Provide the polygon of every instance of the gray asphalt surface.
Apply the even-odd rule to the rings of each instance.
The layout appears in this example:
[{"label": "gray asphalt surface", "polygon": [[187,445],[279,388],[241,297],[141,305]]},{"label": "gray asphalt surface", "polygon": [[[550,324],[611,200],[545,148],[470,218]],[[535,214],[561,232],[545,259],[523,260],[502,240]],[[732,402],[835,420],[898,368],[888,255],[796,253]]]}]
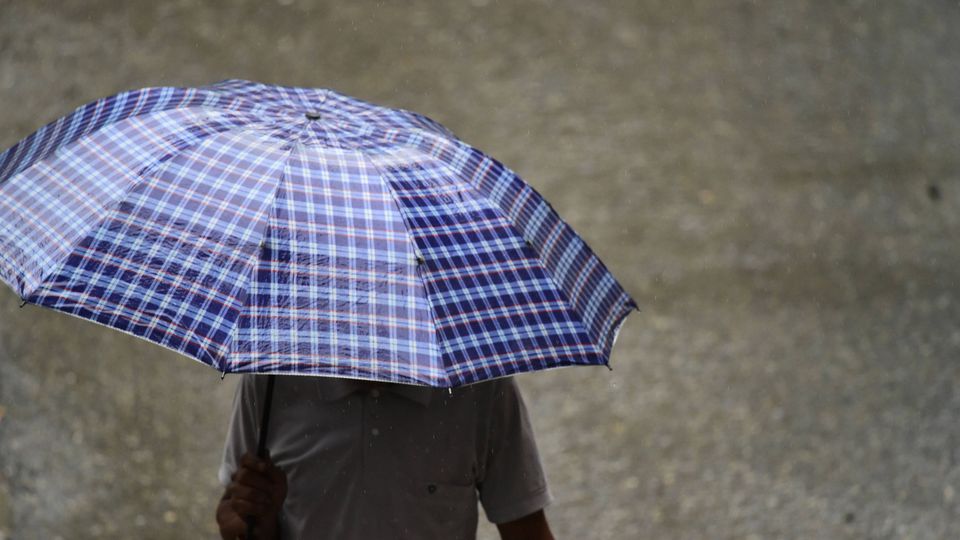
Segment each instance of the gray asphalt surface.
[{"label": "gray asphalt surface", "polygon": [[[940,539],[960,537],[960,366],[959,252],[960,10],[955,2],[541,1],[402,2],[214,1],[142,2],[0,0],[0,147],[4,148],[80,104],[121,90],[152,85],[195,85],[232,77],[331,89],[368,100],[423,112],[510,166],[547,197],[611,268],[644,309],[627,320],[612,361],[615,370],[579,368],[521,376],[556,501],[547,514],[559,538],[574,539]],[[15,294],[0,290],[0,539],[109,538],[214,538],[213,510],[220,490],[215,477],[234,383],[205,366],[129,336],[35,306],[19,309]],[[487,524],[480,538],[496,537]]]}]

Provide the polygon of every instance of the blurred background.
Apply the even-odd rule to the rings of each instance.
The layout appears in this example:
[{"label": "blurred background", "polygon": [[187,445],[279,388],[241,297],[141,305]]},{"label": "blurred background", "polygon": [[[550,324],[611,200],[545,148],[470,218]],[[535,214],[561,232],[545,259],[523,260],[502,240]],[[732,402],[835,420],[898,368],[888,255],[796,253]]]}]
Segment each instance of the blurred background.
[{"label": "blurred background", "polygon": [[[578,368],[520,376],[556,501],[547,514],[559,539],[658,539],[939,539],[960,537],[960,249],[960,158],[957,144],[960,133],[960,10],[956,2],[606,0],[335,2],[299,0],[144,1],[0,0],[0,148],[86,102],[127,89],[157,85],[192,86],[230,78],[328,88],[373,102],[423,112],[516,171],[545,196],[590,244],[642,306],[623,327],[612,361],[613,370]],[[18,307],[18,297],[5,287],[0,292],[0,539],[113,538],[214,538],[218,467],[235,379],[141,340],[36,306]],[[497,537],[486,523],[480,538]]]}]

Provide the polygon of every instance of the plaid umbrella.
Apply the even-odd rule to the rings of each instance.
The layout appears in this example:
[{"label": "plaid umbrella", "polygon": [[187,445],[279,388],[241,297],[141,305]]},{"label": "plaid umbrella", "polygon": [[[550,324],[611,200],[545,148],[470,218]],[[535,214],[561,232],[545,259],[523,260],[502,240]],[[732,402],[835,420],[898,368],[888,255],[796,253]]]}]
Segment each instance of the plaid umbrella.
[{"label": "plaid umbrella", "polygon": [[[23,300],[85,318],[178,351],[226,373],[298,373],[452,387],[517,373],[578,364],[606,364],[620,325],[636,305],[590,249],[539,194],[504,165],[463,142],[441,124],[414,112],[379,106],[326,89],[283,87],[232,79],[202,88],[145,88],[97,100],[44,127],[0,155],[0,276]],[[263,457],[274,377],[269,378],[257,453]]]},{"label": "plaid umbrella", "polygon": [[0,277],[25,301],[66,312],[160,344],[225,372],[310,374],[451,387],[516,373],[579,364],[606,364],[620,324],[636,305],[592,251],[539,194],[504,165],[463,142],[441,124],[415,112],[379,106],[326,89],[283,87],[230,79],[201,88],[148,88],[121,93],[89,104],[44,127],[0,155]]}]

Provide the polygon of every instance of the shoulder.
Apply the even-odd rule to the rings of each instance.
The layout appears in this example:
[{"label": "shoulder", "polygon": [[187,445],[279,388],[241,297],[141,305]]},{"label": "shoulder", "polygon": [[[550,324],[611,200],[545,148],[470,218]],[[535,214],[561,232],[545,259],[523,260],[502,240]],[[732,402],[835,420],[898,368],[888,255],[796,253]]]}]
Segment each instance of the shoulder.
[{"label": "shoulder", "polygon": [[476,388],[478,412],[481,416],[481,423],[491,430],[493,434],[501,433],[512,426],[523,422],[527,415],[526,407],[518,384],[513,377],[504,377],[474,385]]},{"label": "shoulder", "polygon": [[523,407],[523,400],[519,385],[513,377],[505,377],[489,381],[489,386],[485,389],[486,397],[490,402],[490,408],[494,411],[508,411]]}]

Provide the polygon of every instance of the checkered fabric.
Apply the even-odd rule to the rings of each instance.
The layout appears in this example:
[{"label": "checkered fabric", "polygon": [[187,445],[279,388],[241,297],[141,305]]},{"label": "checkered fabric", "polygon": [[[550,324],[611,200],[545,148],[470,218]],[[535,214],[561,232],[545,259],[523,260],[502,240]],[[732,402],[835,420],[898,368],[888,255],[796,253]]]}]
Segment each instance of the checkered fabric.
[{"label": "checkered fabric", "polygon": [[502,164],[465,143],[439,123],[414,112],[383,107],[329,90],[275,86],[231,79],[202,88],[146,88],[97,100],[50,124],[0,154],[0,278],[28,302],[67,312],[163,345],[226,372],[311,374],[451,387],[522,372],[578,364],[606,364],[619,326],[636,305],[586,244],[535,190]]}]

